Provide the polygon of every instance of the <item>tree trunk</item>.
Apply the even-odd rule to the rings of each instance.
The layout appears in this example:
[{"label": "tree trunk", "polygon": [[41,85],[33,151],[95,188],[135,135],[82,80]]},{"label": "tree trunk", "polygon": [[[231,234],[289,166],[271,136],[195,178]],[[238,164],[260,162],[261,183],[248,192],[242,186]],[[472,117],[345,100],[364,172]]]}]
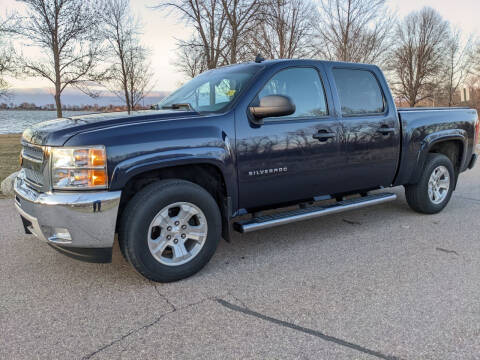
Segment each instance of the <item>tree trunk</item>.
[{"label": "tree trunk", "polygon": [[52,47],[54,63],[55,81],[55,94],[54,96],[56,105],[57,117],[62,118],[63,117],[61,101],[62,83],[60,65],[60,51],[58,41],[58,20],[59,19],[55,18],[55,28],[53,34],[52,32],[53,47]]},{"label": "tree trunk", "polygon": [[59,118],[63,117],[61,101],[61,86],[62,86],[61,82],[60,65],[58,51],[54,53],[55,77],[55,94],[54,96],[56,105],[57,117]]},{"label": "tree trunk", "polygon": [[126,77],[128,76],[125,73],[124,78],[124,90],[126,103],[127,109],[128,114],[130,115],[132,106],[130,100],[129,91],[127,81],[128,81]]},{"label": "tree trunk", "polygon": [[57,117],[59,118],[63,117],[61,101],[60,94],[59,90],[56,89],[55,91],[55,95],[54,95],[56,107]]},{"label": "tree trunk", "polygon": [[231,41],[231,49],[230,64],[236,64],[237,62],[237,41],[236,36],[237,36],[234,32],[234,34]]},{"label": "tree trunk", "polygon": [[122,73],[122,77],[123,87],[126,105],[128,114],[130,115],[132,108],[132,106],[129,95],[128,82],[128,76],[125,61],[125,57],[126,55],[123,50],[123,46],[118,41],[119,50],[120,54],[120,58]]}]

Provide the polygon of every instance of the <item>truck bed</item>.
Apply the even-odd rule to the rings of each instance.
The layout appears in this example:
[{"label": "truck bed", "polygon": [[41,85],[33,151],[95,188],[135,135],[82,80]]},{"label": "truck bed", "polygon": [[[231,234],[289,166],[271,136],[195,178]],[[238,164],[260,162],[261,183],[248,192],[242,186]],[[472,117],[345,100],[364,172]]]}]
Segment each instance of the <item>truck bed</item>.
[{"label": "truck bed", "polygon": [[425,156],[432,144],[436,142],[439,137],[457,142],[460,146],[460,159],[459,164],[456,164],[461,172],[467,169],[474,149],[474,140],[475,128],[478,116],[476,110],[466,107],[437,107],[433,108],[420,107],[416,108],[397,108],[402,130],[402,148],[398,173],[395,180],[394,185],[400,185],[413,183],[417,180],[419,175],[418,171],[423,168]]}]

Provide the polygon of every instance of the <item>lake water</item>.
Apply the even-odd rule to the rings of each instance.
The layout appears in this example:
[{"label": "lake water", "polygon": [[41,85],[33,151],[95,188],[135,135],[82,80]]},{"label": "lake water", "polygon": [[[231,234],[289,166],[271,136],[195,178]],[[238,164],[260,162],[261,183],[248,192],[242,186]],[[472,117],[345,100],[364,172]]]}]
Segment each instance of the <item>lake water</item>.
[{"label": "lake water", "polygon": [[[22,133],[24,129],[33,124],[40,122],[57,118],[56,111],[48,111],[26,110],[0,110],[0,134],[15,133]],[[62,115],[66,117],[71,116],[90,113],[83,111],[64,111]]]}]

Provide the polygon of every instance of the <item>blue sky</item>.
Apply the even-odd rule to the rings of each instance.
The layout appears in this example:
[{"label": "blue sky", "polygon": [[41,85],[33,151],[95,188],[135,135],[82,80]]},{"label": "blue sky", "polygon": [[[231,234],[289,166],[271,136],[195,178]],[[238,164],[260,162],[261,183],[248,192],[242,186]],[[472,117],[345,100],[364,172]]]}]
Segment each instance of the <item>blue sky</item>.
[{"label": "blue sky", "polygon": [[[175,58],[176,39],[185,39],[190,36],[191,30],[178,21],[173,13],[155,10],[148,7],[159,3],[155,0],[131,0],[133,12],[140,17],[144,26],[144,31],[142,35],[142,41],[151,51],[151,60],[155,75],[156,89],[170,91],[176,88],[181,82],[185,80],[183,75],[177,72],[174,66]],[[418,10],[424,6],[430,6],[438,10],[443,17],[467,33],[475,33],[480,34],[480,23],[478,19],[480,12],[480,0],[389,0],[388,4],[401,17],[414,10]],[[38,79],[11,79],[12,88],[27,88],[50,87],[49,83],[44,80]],[[1,12],[13,10],[23,11],[23,7],[13,0],[1,0]],[[38,55],[39,50],[34,48],[25,48],[23,54],[33,56]]]}]

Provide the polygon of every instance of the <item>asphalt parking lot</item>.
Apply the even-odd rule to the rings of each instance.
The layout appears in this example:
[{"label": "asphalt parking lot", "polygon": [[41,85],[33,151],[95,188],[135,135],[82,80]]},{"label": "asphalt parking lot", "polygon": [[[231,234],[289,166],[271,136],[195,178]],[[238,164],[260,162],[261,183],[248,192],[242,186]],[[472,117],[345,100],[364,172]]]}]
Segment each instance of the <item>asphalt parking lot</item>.
[{"label": "asphalt parking lot", "polygon": [[115,246],[113,264],[87,264],[68,258],[23,232],[11,200],[0,200],[0,359],[135,359],[139,358],[170,359],[480,359],[480,239],[478,229],[480,209],[480,165],[473,170],[464,173],[449,205],[442,213],[430,216],[416,214],[407,207],[402,188],[392,189],[400,196],[396,202],[244,235],[235,235],[232,243],[222,242],[211,262],[196,276],[177,283],[155,285],[136,274]]}]

